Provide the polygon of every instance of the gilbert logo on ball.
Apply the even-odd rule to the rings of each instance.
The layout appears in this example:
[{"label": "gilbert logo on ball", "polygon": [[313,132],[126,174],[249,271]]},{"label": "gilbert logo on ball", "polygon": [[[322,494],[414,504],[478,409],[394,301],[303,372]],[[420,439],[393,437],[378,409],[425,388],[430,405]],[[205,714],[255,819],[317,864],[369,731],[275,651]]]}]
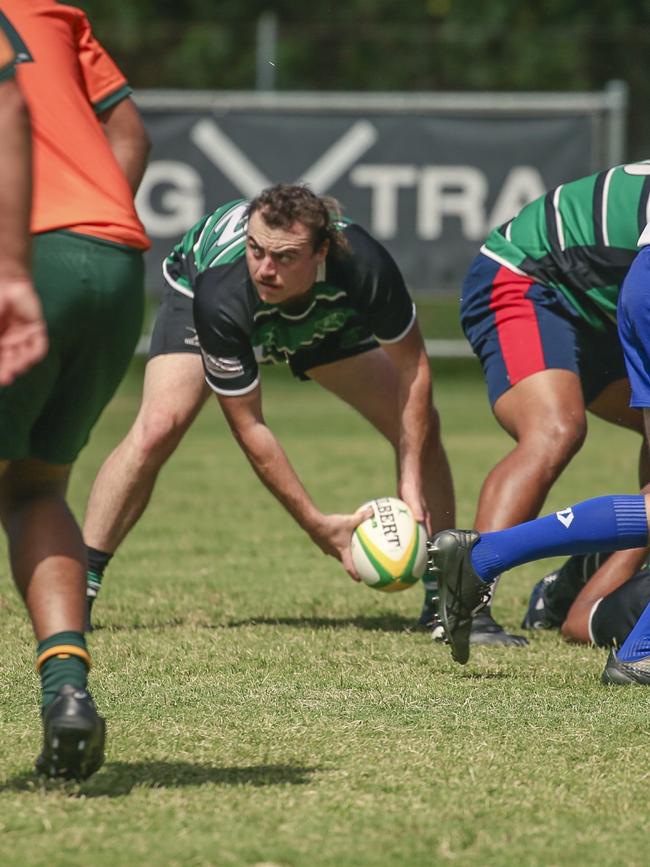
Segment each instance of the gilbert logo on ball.
[{"label": "gilbert logo on ball", "polygon": [[373,516],[362,522],[353,533],[351,547],[353,563],[359,575],[364,582],[375,589],[389,592],[407,589],[419,580],[424,573],[427,559],[425,529],[414,520],[410,508],[401,500],[394,497],[384,497],[372,500],[363,505],[372,507]]}]

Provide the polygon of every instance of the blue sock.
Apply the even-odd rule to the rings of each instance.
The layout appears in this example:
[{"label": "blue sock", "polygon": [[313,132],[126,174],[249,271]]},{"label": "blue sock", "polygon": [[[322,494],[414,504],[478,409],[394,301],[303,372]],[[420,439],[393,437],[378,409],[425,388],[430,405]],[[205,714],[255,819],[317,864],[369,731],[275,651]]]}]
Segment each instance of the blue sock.
[{"label": "blue sock", "polygon": [[642,613],[631,631],[628,635],[620,649],[617,653],[617,657],[622,661],[631,662],[650,655],[650,602]]},{"label": "blue sock", "polygon": [[479,577],[489,583],[500,573],[523,563],[550,556],[612,551],[645,546],[649,537],[644,495],[601,497],[588,500],[550,515],[500,531],[483,533],[471,552],[471,562]]}]

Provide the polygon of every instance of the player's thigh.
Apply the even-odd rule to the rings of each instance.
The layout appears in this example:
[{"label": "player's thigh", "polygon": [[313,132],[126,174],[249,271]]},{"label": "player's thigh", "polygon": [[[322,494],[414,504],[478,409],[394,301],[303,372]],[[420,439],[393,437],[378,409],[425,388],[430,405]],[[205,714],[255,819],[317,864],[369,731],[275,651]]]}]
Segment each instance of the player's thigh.
[{"label": "player's thigh", "polygon": [[126,371],[141,332],[144,300],[143,293],[144,266],[141,252],[108,245],[89,239],[54,232],[51,236],[36,239],[34,274],[43,302],[50,338],[49,362],[57,365],[41,410],[31,429],[29,456],[51,464],[71,464],[88,440],[92,428],[115,392]]},{"label": "player's thigh", "polygon": [[198,352],[174,352],[155,356],[146,363],[141,406],[138,415],[139,421],[157,415],[162,415],[172,418],[177,426],[189,426],[209,396],[210,390],[205,381],[202,359]]},{"label": "player's thigh", "polygon": [[31,458],[15,461],[7,463],[5,472],[0,475],[0,492],[2,501],[6,504],[9,497],[14,503],[29,499],[35,496],[56,495],[65,496],[71,471],[72,465],[68,464],[54,464]]},{"label": "player's thigh", "polygon": [[609,383],[588,406],[589,411],[600,418],[614,424],[643,434],[644,430],[642,410],[630,406],[631,390],[628,378],[623,378]]},{"label": "player's thigh", "polygon": [[383,349],[376,348],[354,356],[312,368],[308,371],[309,377],[358,411],[365,418],[393,444],[397,443],[399,435],[398,390],[398,373],[394,363]]},{"label": "player's thigh", "polygon": [[643,433],[642,412],[629,406],[631,394],[625,363],[623,349],[616,324],[602,314],[599,324],[581,323],[578,327],[578,359],[581,382],[586,405],[590,412],[606,421]]},{"label": "player's thigh", "polygon": [[586,430],[585,409],[579,375],[572,371],[554,368],[540,371],[528,376],[504,392],[494,404],[493,411],[500,424],[514,439],[521,441],[528,437],[540,439],[550,438],[558,443],[564,438],[573,443],[582,439]]}]

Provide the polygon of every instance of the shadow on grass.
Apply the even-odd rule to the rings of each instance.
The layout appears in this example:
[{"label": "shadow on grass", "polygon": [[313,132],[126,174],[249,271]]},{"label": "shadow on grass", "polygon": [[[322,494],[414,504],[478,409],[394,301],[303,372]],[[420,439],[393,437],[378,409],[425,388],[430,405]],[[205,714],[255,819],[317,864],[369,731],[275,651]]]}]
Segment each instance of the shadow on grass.
[{"label": "shadow on grass", "polygon": [[99,797],[118,797],[130,794],[135,787],[162,789],[204,785],[208,784],[261,787],[281,785],[304,785],[310,782],[311,776],[320,768],[289,765],[267,765],[236,767],[223,767],[182,762],[153,761],[149,762],[109,762],[94,776],[86,782],[44,781],[33,773],[19,774],[0,785],[0,792],[38,792],[59,790],[88,798]]},{"label": "shadow on grass", "polygon": [[375,616],[335,617],[313,616],[289,617],[252,617],[240,620],[234,620],[223,624],[223,628],[237,628],[247,626],[285,626],[310,629],[338,629],[352,627],[368,631],[397,632],[415,632],[415,618],[393,614],[384,614]]},{"label": "shadow on grass", "polygon": [[121,624],[98,624],[93,627],[93,631],[120,632],[124,631],[161,630],[191,626],[198,629],[214,630],[221,629],[231,629],[250,626],[285,626],[306,629],[338,629],[352,627],[368,631],[399,632],[415,632],[415,618],[388,613],[383,615],[371,616],[360,615],[352,617],[301,616],[297,617],[277,617],[261,616],[223,622],[212,623],[190,618],[174,618],[164,621],[145,623]]}]

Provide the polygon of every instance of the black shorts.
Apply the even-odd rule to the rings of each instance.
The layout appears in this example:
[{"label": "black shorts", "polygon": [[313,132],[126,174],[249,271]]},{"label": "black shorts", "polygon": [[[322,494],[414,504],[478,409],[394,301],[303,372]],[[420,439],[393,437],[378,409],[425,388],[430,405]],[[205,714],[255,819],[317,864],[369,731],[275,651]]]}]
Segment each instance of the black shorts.
[{"label": "black shorts", "polygon": [[592,614],[590,625],[590,634],[594,643],[602,647],[621,646],[634,625],[650,601],[650,569],[645,569],[634,576],[615,591],[601,600]]},{"label": "black shorts", "polygon": [[193,317],[193,299],[165,285],[160,305],[157,312],[151,336],[148,357],[150,359],[159,355],[178,353],[191,353],[200,355],[200,347]]}]

